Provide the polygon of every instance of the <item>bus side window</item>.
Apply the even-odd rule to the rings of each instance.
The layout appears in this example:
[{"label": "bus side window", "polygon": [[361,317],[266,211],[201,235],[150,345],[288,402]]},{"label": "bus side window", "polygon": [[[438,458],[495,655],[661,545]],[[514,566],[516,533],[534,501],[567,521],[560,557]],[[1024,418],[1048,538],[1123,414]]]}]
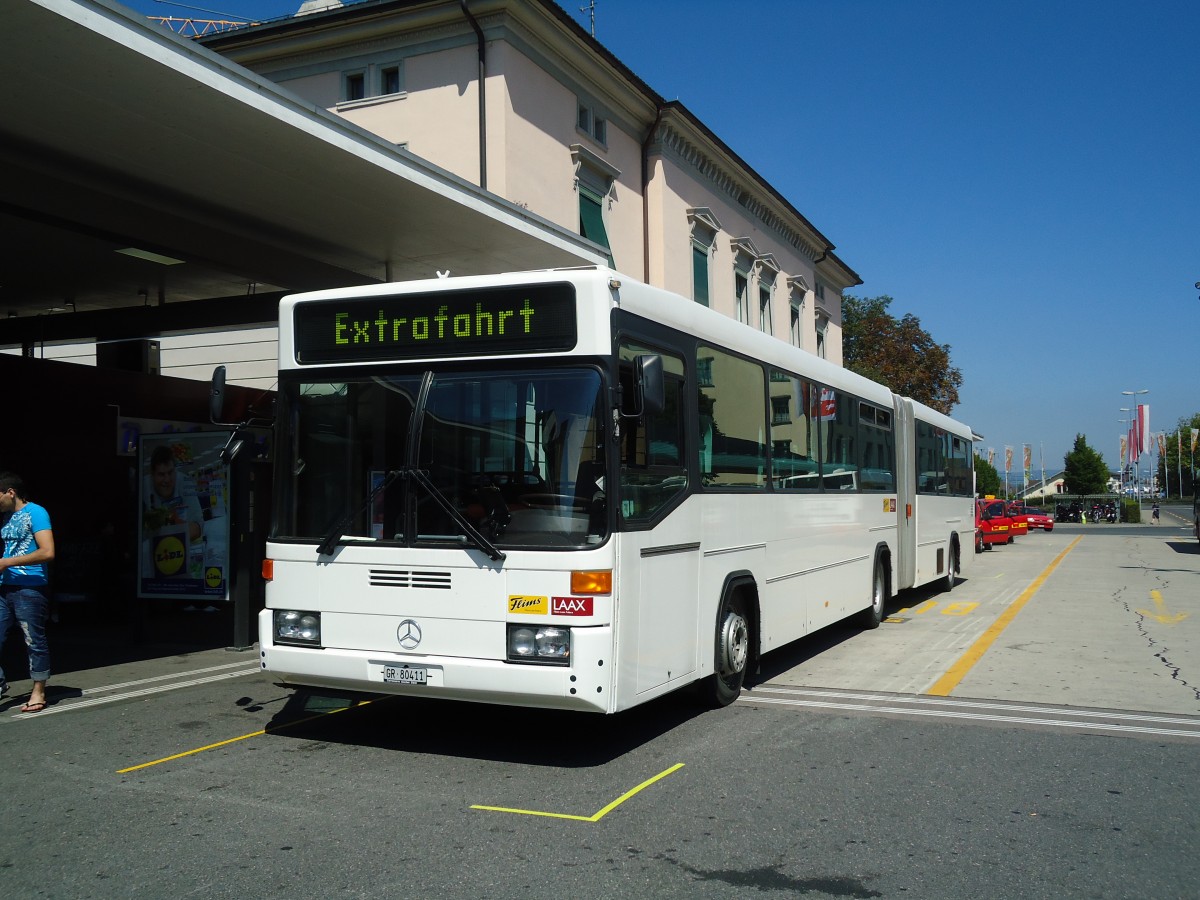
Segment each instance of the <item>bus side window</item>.
[{"label": "bus side window", "polygon": [[704,373],[698,382],[699,434],[699,468],[704,485],[710,488],[765,489],[767,482],[767,452],[768,428],[765,373],[760,365],[711,347],[701,346],[697,348],[697,365]]},{"label": "bus side window", "polygon": [[633,418],[622,417],[620,424],[621,514],[626,522],[648,522],[686,490],[687,480],[683,454],[683,403],[684,367],[682,358],[624,341],[620,346],[620,381],[623,397],[633,396],[635,359],[639,354],[654,353],[662,355],[665,389],[665,403],[662,411]]}]

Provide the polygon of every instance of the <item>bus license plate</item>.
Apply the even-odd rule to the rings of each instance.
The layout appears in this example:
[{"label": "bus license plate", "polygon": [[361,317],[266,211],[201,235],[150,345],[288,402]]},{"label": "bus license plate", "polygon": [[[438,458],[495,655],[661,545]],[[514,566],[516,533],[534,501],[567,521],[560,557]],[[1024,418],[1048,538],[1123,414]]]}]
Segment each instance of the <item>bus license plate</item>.
[{"label": "bus license plate", "polygon": [[407,685],[423,685],[427,683],[427,669],[424,667],[403,665],[405,666],[383,666],[383,682],[388,683]]}]

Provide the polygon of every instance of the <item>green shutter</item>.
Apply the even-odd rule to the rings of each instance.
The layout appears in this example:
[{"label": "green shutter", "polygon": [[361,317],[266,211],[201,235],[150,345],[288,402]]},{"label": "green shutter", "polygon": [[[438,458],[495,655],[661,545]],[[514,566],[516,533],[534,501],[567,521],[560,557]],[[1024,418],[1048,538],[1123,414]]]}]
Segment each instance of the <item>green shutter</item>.
[{"label": "green shutter", "polygon": [[706,248],[693,244],[693,272],[694,300],[707,308],[710,304],[708,265],[708,252]]},{"label": "green shutter", "polygon": [[601,198],[581,186],[579,190],[580,206],[580,232],[582,236],[605,248],[607,254],[609,267],[615,268],[615,263],[611,252],[611,248],[603,220]]}]

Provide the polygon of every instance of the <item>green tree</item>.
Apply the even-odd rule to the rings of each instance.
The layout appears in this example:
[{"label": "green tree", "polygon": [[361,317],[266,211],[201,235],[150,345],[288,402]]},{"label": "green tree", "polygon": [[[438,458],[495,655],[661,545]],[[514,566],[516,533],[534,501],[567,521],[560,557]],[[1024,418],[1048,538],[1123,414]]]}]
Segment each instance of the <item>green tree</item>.
[{"label": "green tree", "polygon": [[959,400],[958,390],[964,380],[961,371],[951,364],[949,344],[937,344],[921,326],[919,318],[910,313],[897,320],[888,310],[894,299],[886,295],[868,299],[845,294],[842,304],[843,332],[843,354],[845,367],[886,386],[896,393],[915,399],[948,415]]},{"label": "green tree", "polygon": [[[1158,485],[1168,490],[1168,495],[1189,498],[1193,495],[1197,474],[1192,468],[1194,457],[1191,447],[1191,433],[1193,429],[1200,430],[1200,412],[1189,417],[1182,417],[1174,430],[1165,434],[1164,444],[1166,452],[1158,457],[1157,471]],[[1157,453],[1157,445],[1153,450]],[[1196,450],[1200,450],[1199,443]]]},{"label": "green tree", "polygon": [[976,480],[976,491],[979,496],[994,495],[999,495],[1001,486],[1001,480],[997,470],[983,455],[976,454],[975,462]]},{"label": "green tree", "polygon": [[1064,482],[1067,493],[1079,495],[1092,495],[1105,493],[1110,472],[1101,454],[1089,446],[1084,435],[1076,434],[1073,450],[1064,455]]}]

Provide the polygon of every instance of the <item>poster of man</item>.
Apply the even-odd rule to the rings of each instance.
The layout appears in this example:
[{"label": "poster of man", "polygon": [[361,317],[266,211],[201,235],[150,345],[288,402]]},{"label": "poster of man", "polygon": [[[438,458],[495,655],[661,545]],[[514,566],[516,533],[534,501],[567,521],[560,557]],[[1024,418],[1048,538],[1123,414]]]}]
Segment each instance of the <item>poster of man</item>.
[{"label": "poster of man", "polygon": [[139,597],[197,600],[209,602],[228,600],[228,470],[218,454],[226,439],[226,434],[197,432],[142,435],[140,447],[141,496],[139,582]]}]

